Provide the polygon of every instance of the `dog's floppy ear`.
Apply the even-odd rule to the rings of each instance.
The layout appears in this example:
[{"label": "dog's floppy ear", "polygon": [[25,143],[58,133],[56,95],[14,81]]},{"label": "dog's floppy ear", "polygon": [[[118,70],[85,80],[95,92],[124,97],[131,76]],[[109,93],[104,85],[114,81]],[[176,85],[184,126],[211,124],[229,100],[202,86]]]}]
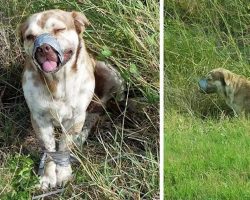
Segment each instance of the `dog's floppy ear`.
[{"label": "dog's floppy ear", "polygon": [[214,81],[220,81],[223,86],[228,86],[231,82],[232,77],[230,76],[232,76],[228,71],[221,68],[217,68],[217,69],[211,71],[210,73],[212,76]]},{"label": "dog's floppy ear", "polygon": [[72,14],[73,20],[74,18],[74,22],[76,29],[77,33],[80,34],[84,31],[86,26],[90,25],[90,22],[89,21],[84,14],[79,12],[73,11]]},{"label": "dog's floppy ear", "polygon": [[230,73],[225,73],[227,72],[222,73],[221,71],[220,75],[221,73],[221,80],[224,85],[229,86],[231,82],[232,76]]},{"label": "dog's floppy ear", "polygon": [[18,35],[21,42],[23,45],[24,39],[24,33],[27,27],[27,23],[25,22],[23,22],[23,23],[19,25],[18,30]]}]

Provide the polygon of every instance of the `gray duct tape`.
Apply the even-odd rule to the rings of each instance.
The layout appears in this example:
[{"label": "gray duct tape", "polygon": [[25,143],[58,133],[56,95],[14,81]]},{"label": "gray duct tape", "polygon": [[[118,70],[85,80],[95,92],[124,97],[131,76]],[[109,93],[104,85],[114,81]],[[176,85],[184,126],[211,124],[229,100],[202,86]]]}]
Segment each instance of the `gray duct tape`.
[{"label": "gray duct tape", "polygon": [[71,161],[76,161],[76,157],[75,159],[73,155],[71,155],[69,151],[60,151],[56,152],[44,152],[41,158],[39,166],[38,173],[39,176],[43,176],[45,168],[45,164],[48,158],[51,160],[52,160],[56,163],[55,164],[65,167],[66,167],[70,165]]},{"label": "gray duct tape", "polygon": [[57,40],[56,38],[51,35],[47,33],[45,33],[40,35],[35,39],[34,44],[34,46],[32,54],[33,59],[35,59],[35,55],[37,48],[42,46],[43,44],[47,44],[51,46],[55,51],[57,51],[60,62],[61,64],[63,61],[63,57],[64,59],[63,53],[61,49],[60,45]]}]

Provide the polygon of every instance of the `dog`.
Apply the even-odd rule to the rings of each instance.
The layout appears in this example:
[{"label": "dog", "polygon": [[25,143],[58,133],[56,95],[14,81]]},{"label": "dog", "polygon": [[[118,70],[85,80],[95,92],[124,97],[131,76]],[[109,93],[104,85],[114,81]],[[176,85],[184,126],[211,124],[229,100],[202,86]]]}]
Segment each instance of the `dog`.
[{"label": "dog", "polygon": [[[114,94],[123,92],[123,80],[118,72],[111,66],[103,62],[94,60],[87,52],[82,35],[85,29],[90,23],[86,16],[82,13],[74,11],[68,12],[61,10],[49,10],[31,15],[24,23],[20,25],[20,39],[25,51],[26,57],[24,69],[22,77],[22,86],[26,102],[30,111],[31,121],[34,130],[41,144],[44,153],[39,165],[40,173],[40,178],[39,187],[44,190],[49,188],[63,185],[69,181],[72,177],[72,170],[70,162],[70,151],[73,146],[82,144],[86,139],[91,129],[97,121],[103,107],[110,100]],[[57,146],[54,134],[54,129],[59,126],[62,131]]]},{"label": "dog", "polygon": [[250,111],[250,81],[245,78],[244,76],[238,75],[226,69],[222,68],[216,68],[211,71],[207,74],[205,78],[200,79],[198,83],[200,90],[203,93],[209,94],[212,93],[216,93],[223,97],[225,99],[226,103],[234,112],[235,116],[241,115],[244,113],[249,113]]}]

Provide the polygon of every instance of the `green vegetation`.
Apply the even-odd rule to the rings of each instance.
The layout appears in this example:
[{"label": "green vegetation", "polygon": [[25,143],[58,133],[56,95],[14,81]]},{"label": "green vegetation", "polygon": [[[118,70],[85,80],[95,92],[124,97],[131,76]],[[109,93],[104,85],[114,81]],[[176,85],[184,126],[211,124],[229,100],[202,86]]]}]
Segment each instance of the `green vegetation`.
[{"label": "green vegetation", "polygon": [[67,199],[71,198],[88,199],[152,199],[158,196],[159,192],[159,131],[158,127],[159,121],[158,110],[159,96],[159,3],[153,0],[142,1],[98,0],[74,0],[70,1],[48,0],[10,0],[0,5],[0,143],[0,199],[27,199],[42,193],[32,187],[37,180],[36,176],[39,159],[39,145],[34,135],[29,118],[29,112],[24,100],[21,87],[21,73],[24,60],[23,50],[18,39],[18,25],[27,18],[30,14],[47,9],[59,8],[70,11],[75,10],[84,12],[92,24],[85,31],[84,38],[89,51],[99,59],[105,59],[118,68],[127,83],[127,94],[125,101],[119,104],[119,109],[115,109],[116,102],[111,103],[112,107],[107,110],[107,114],[87,141],[81,152],[77,152],[82,164],[73,164],[75,179],[68,184],[64,192],[48,197],[52,199]]},{"label": "green vegetation", "polygon": [[250,5],[248,1],[236,0],[220,1],[184,1],[165,1],[165,118],[165,165],[164,169],[165,185],[165,198],[177,200],[210,199],[250,199],[249,175],[250,171],[249,149],[250,140],[249,136],[250,128],[249,118],[245,117],[235,118],[230,109],[226,106],[224,101],[215,95],[206,95],[199,93],[197,84],[198,80],[213,68],[223,67],[237,73],[250,77],[249,58],[249,23],[250,19],[249,12]]}]

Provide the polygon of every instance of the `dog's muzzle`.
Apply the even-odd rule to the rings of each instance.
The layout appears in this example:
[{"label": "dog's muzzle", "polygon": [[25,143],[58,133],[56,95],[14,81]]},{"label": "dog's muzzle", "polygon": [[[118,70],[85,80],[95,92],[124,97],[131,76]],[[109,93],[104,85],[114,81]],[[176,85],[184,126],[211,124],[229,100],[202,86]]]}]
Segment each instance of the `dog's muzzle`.
[{"label": "dog's muzzle", "polygon": [[59,60],[59,64],[62,64],[63,62],[64,57],[63,52],[56,38],[51,35],[47,33],[45,33],[40,35],[35,39],[34,44],[34,49],[33,47],[32,57],[34,61],[35,61],[37,65],[39,65],[36,60],[35,55],[36,52],[38,48],[45,44],[47,44],[51,46],[56,52]]},{"label": "dog's muzzle", "polygon": [[57,52],[59,60],[60,60],[60,63],[64,62],[63,61],[63,53],[59,44],[56,38],[51,35],[47,33],[45,33],[40,35],[35,39],[34,44],[34,46],[32,54],[33,59],[35,59],[35,54],[37,50],[37,48],[41,47],[43,44],[47,44],[49,45]]},{"label": "dog's muzzle", "polygon": [[208,84],[206,79],[201,79],[198,83],[201,90],[202,91],[204,92],[207,91],[208,87]]}]

